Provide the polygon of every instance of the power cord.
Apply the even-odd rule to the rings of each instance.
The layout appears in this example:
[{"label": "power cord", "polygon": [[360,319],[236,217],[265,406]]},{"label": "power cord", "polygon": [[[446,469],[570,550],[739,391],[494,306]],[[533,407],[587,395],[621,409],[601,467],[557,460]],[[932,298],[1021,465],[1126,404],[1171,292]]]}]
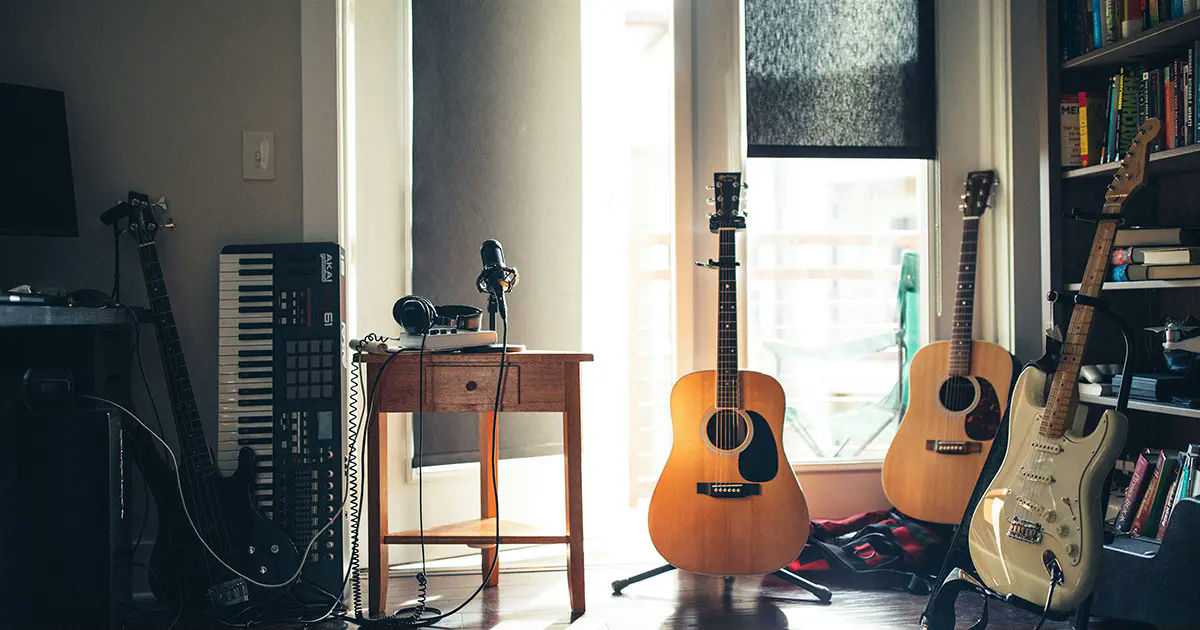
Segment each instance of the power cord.
[{"label": "power cord", "polygon": [[[492,472],[491,479],[493,494],[497,499],[495,538],[497,552],[475,591],[462,602],[444,614],[425,605],[428,584],[425,552],[423,518],[423,487],[422,478],[423,466],[418,467],[418,486],[419,498],[418,515],[421,539],[422,568],[417,577],[419,591],[417,604],[411,608],[399,610],[395,614],[372,619],[361,612],[361,589],[358,583],[358,536],[361,515],[356,504],[351,517],[351,546],[350,575],[354,575],[355,583],[352,589],[354,621],[366,628],[405,628],[428,627],[457,613],[477,597],[487,585],[497,565],[500,537],[496,450],[493,450]],[[367,435],[372,422],[376,421],[375,406],[379,382],[391,361],[401,353],[392,353],[381,365],[368,391],[366,413]],[[506,317],[502,317],[503,330],[497,386],[493,410],[494,415],[499,413],[506,365],[508,324]],[[425,338],[423,338],[419,359],[419,388],[417,457],[419,461],[423,442],[424,370]],[[491,440],[495,443],[498,423],[493,422]],[[369,335],[363,341],[377,341],[382,339],[376,335]],[[434,612],[434,616],[423,617],[424,612]]]}]

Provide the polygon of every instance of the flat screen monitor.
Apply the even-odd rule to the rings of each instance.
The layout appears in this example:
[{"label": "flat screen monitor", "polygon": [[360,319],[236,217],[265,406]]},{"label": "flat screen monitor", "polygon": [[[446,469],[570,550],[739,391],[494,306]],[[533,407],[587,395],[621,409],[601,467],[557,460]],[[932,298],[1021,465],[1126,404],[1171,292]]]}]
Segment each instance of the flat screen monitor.
[{"label": "flat screen monitor", "polygon": [[31,236],[78,236],[78,231],[66,118],[65,99],[63,92],[11,84],[0,83],[0,234]]}]

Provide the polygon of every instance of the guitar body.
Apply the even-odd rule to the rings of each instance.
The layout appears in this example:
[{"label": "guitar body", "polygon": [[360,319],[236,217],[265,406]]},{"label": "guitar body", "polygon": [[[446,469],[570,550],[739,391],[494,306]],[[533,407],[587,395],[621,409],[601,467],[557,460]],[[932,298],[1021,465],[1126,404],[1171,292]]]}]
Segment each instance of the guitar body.
[{"label": "guitar body", "polygon": [[[716,371],[708,370],[687,374],[675,383],[670,400],[674,434],[672,451],[654,491],[649,508],[649,529],[652,541],[662,556],[675,567],[700,573],[727,576],[771,573],[793,561],[804,547],[810,528],[806,500],[784,453],[781,439],[785,405],[784,390],[772,376],[750,371],[739,371],[743,392],[743,410],[748,432],[737,448],[722,451],[714,447],[708,431],[716,397]],[[697,483],[755,484],[757,495],[726,497],[701,493]]]},{"label": "guitar body", "polygon": [[1008,351],[995,344],[975,340],[972,344],[970,372],[967,376],[950,376],[951,342],[936,342],[923,347],[914,355],[910,370],[910,395],[909,406],[887,453],[882,474],[883,487],[890,502],[900,511],[917,519],[934,523],[955,524],[961,521],[1004,414],[1013,380],[1013,357]]},{"label": "guitar body", "polygon": [[[1043,605],[1051,579],[1045,563],[1055,557],[1063,573],[1062,583],[1056,586],[1049,608],[1060,611],[1075,609],[1090,594],[1101,563],[1102,529],[1101,488],[1124,444],[1127,431],[1127,418],[1112,409],[1104,413],[1094,431],[1085,437],[1068,430],[1061,438],[1051,439],[1040,435],[1038,430],[1045,408],[1046,373],[1032,366],[1023,371],[1015,387],[1009,419],[1009,447],[1002,465],[975,509],[969,529],[970,554],[980,576],[992,589]],[[1041,532],[1040,541],[1030,542],[1009,532],[1015,517]],[[1030,480],[1028,471],[1053,471],[1048,480]],[[1075,406],[1075,426],[1081,426],[1086,411]]]},{"label": "guitar body", "polygon": [[[154,496],[159,516],[159,532],[149,560],[151,587],[158,601],[173,610],[181,610],[187,613],[212,613],[220,616],[221,601],[247,595],[236,591],[247,588],[245,583],[219,564],[198,540],[181,503],[175,474],[161,459],[140,457],[144,477]],[[283,530],[262,516],[252,504],[251,490],[254,455],[251,449],[243,448],[239,455],[239,467],[231,477],[214,474],[213,487],[222,512],[218,517],[223,525],[230,551],[221,558],[242,573],[264,583],[278,583],[288,578],[299,562],[297,551]],[[193,520],[203,513],[203,506],[189,504]],[[255,594],[265,590],[250,586],[247,592],[253,602]],[[215,542],[208,539],[210,546],[217,550]]]}]

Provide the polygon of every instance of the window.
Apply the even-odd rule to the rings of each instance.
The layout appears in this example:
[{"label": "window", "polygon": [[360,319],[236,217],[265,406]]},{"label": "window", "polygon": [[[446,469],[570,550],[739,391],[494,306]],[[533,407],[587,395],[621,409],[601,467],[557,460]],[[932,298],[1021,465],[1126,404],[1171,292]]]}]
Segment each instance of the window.
[{"label": "window", "polygon": [[748,203],[752,213],[746,230],[748,368],[777,376],[787,395],[784,446],[792,464],[851,459],[883,459],[899,419],[898,289],[904,252],[922,250],[927,203],[925,189],[927,162],[921,160],[815,159],[750,158],[747,165]]}]

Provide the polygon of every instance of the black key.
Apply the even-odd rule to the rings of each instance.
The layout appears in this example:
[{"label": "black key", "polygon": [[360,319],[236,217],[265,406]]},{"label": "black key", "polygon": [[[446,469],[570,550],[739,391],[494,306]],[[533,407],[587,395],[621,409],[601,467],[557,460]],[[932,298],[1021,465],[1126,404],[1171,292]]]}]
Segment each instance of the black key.
[{"label": "black key", "polygon": [[254,459],[256,462],[269,461],[273,460],[273,455],[256,453],[254,455]]},{"label": "black key", "polygon": [[270,426],[257,426],[255,427],[239,427],[237,431],[238,434],[272,434],[274,429]]},{"label": "black key", "polygon": [[255,395],[270,395],[272,392],[272,388],[268,387],[264,388],[238,388],[238,394],[246,396]]},{"label": "black key", "polygon": [[270,444],[274,441],[274,437],[266,437],[264,438],[239,438],[237,442],[239,446],[248,446],[264,444]]},{"label": "black key", "polygon": [[271,406],[272,401],[268,399],[266,400],[242,400],[238,401],[238,407],[252,407]]},{"label": "black key", "polygon": [[273,356],[273,351],[269,349],[263,349],[259,350],[241,350],[237,353],[239,357],[259,357],[266,356],[268,357]]},{"label": "black key", "polygon": [[274,310],[273,306],[250,306],[248,307],[244,306],[238,308],[238,313],[270,313]]},{"label": "black key", "polygon": [[265,371],[238,371],[238,377],[243,379],[260,378],[273,378],[273,373],[269,370]]},{"label": "black key", "polygon": [[238,335],[238,339],[244,341],[267,340],[271,340],[274,336],[270,333],[245,333]]},{"label": "black key", "polygon": [[250,361],[239,361],[238,366],[240,368],[273,367],[273,361],[267,360],[252,360]]},{"label": "black key", "polygon": [[238,324],[238,328],[242,330],[255,329],[270,329],[274,326],[272,322],[243,322]]},{"label": "black key", "polygon": [[269,416],[242,416],[237,419],[237,424],[249,424],[270,423],[274,420]]},{"label": "black key", "polygon": [[267,295],[257,295],[255,296],[239,296],[238,301],[240,303],[274,302],[273,296]]},{"label": "black key", "polygon": [[239,258],[238,264],[243,265],[250,265],[273,264],[273,258]]},{"label": "black key", "polygon": [[269,276],[273,275],[273,269],[244,269],[238,271],[238,275],[243,276]]},{"label": "black key", "polygon": [[241,292],[265,292],[273,290],[273,286],[268,284],[266,285],[243,285],[239,286],[238,291]]}]

